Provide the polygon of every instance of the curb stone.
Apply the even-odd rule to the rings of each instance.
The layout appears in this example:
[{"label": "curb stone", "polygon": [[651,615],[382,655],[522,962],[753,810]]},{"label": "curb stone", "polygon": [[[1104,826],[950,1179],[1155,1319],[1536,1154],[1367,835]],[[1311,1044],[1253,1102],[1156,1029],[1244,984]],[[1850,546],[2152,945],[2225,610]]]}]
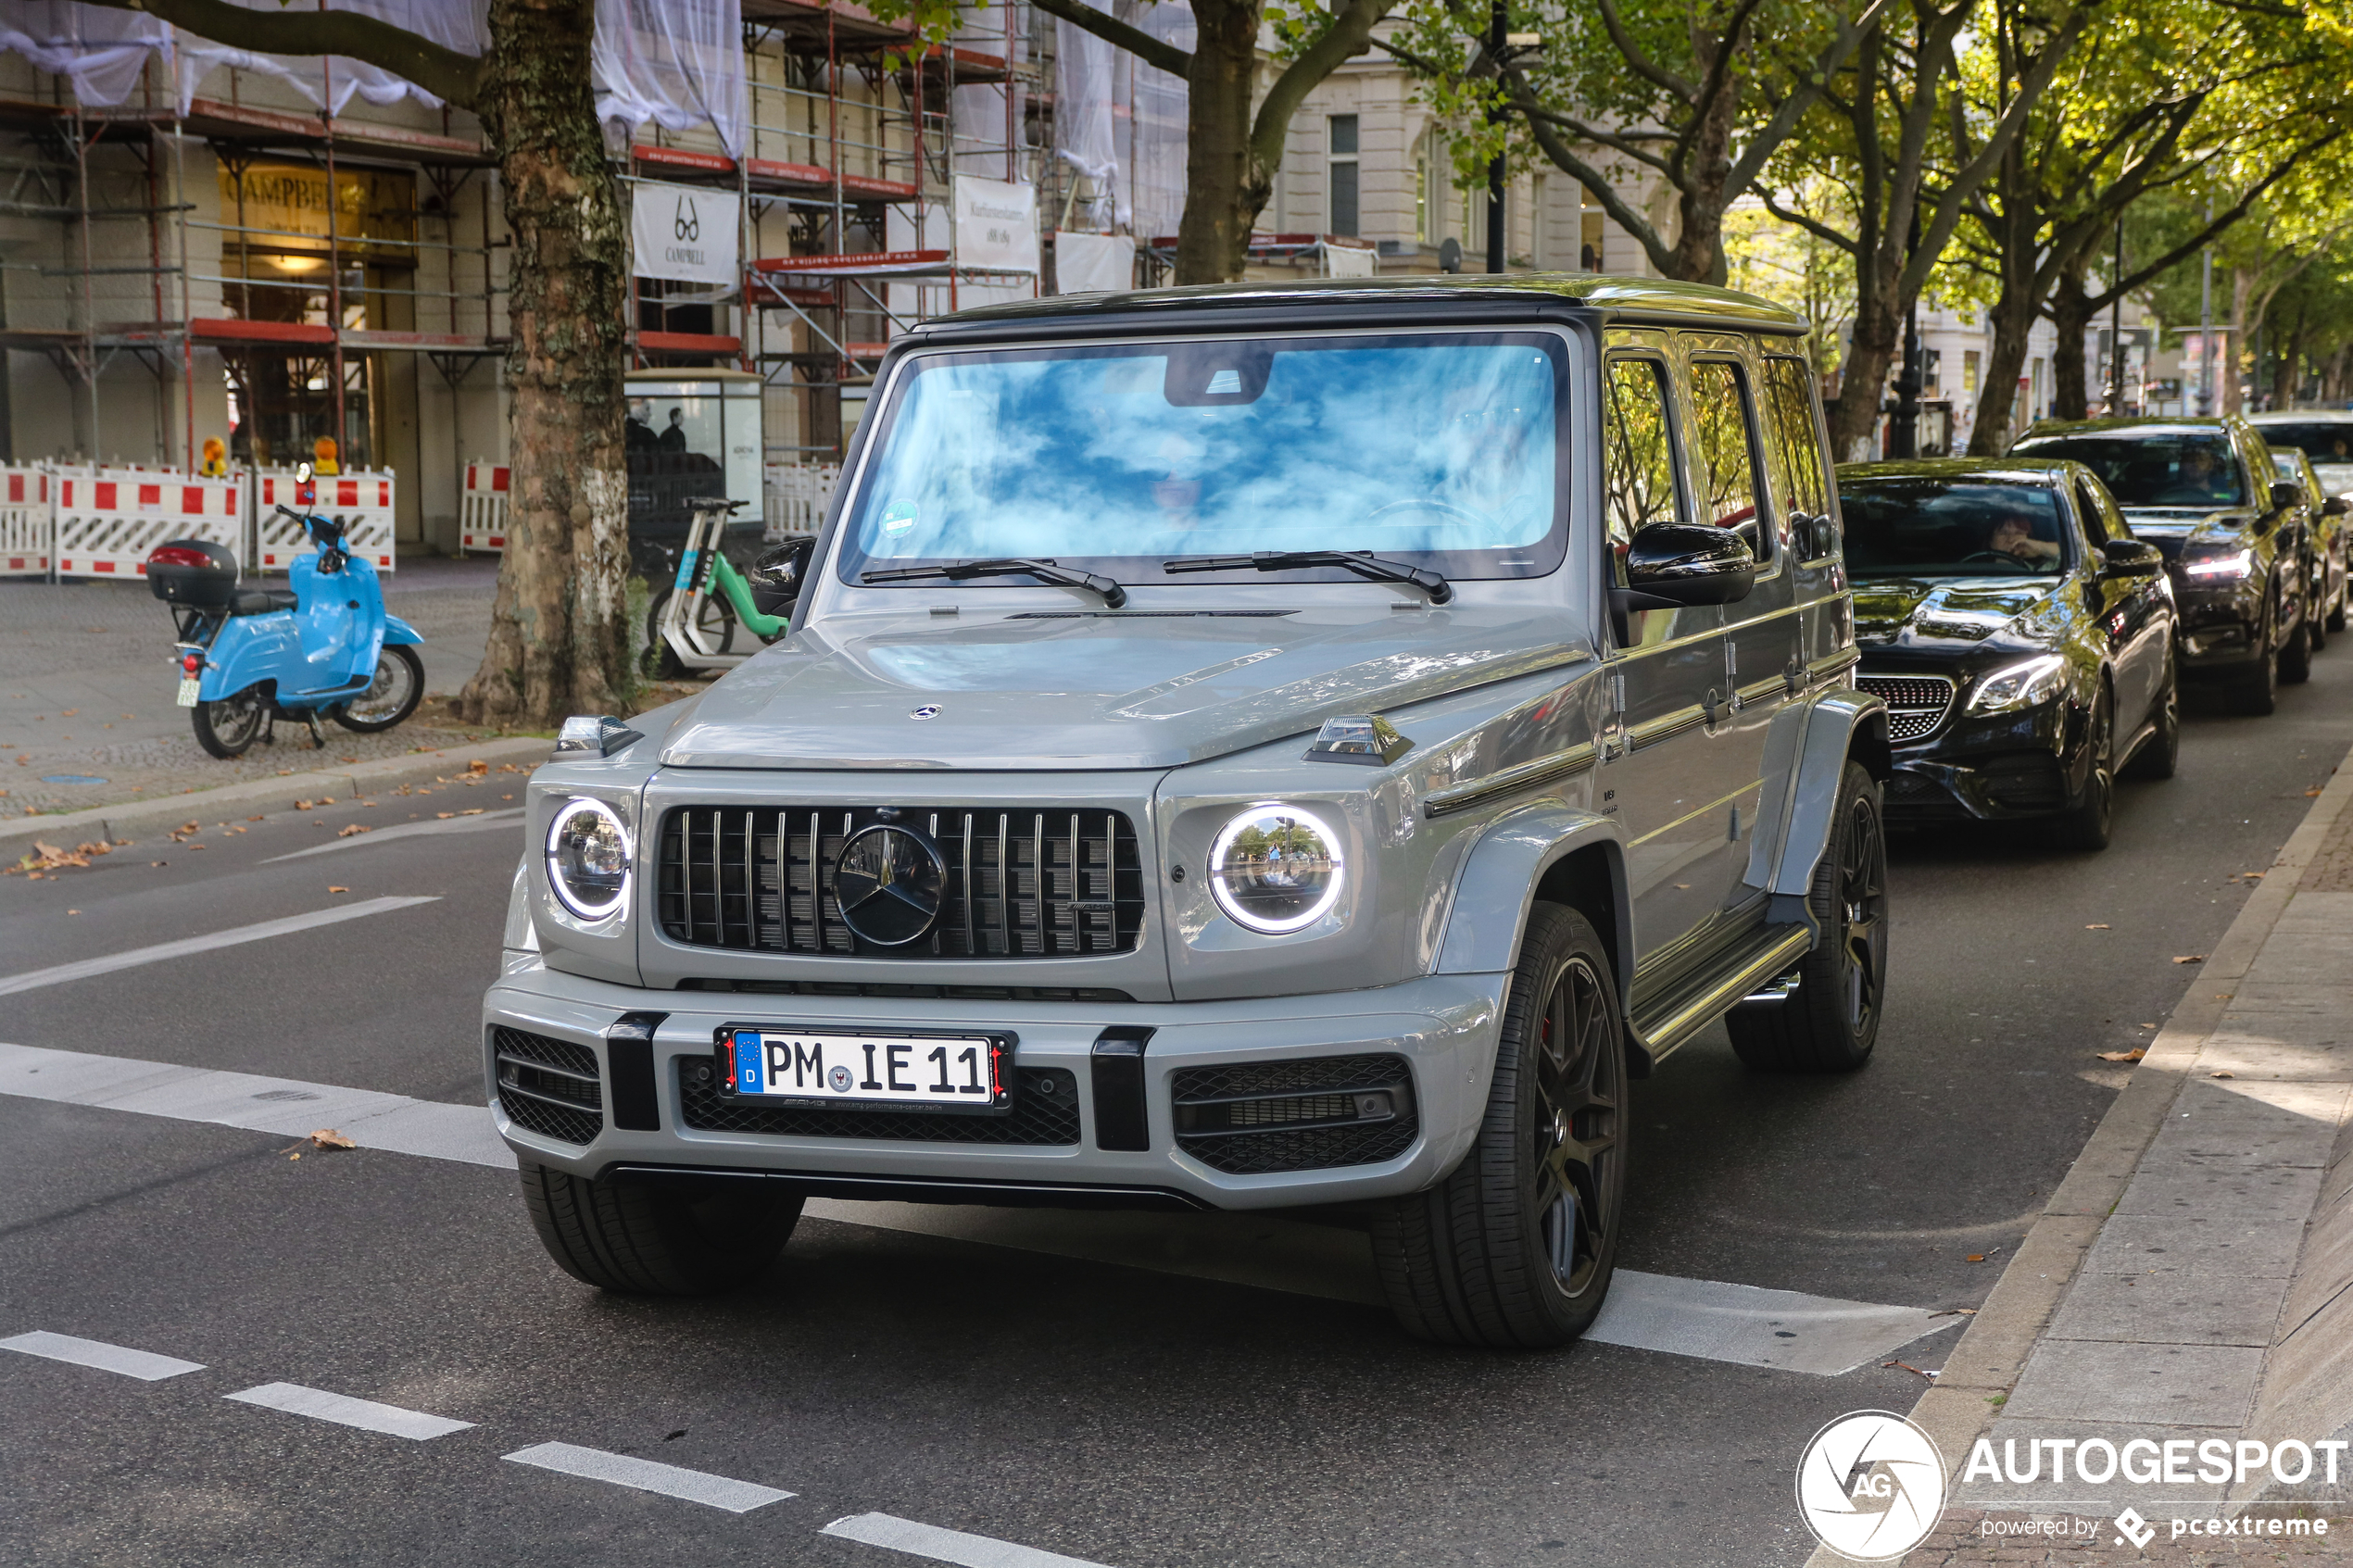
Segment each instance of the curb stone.
[{"label": "curb stone", "polygon": [[[2166,1119],[2196,1059],[2294,896],[2301,874],[2353,800],[2353,752],[2349,750],[2233,922],[2103,1118],[1950,1354],[1936,1385],[1925,1391],[1909,1414],[1933,1439],[1950,1465],[1959,1463],[1992,1425],[2087,1254]],[[1839,1568],[1852,1561],[1820,1546],[1806,1561],[1806,1568]]]},{"label": "curb stone", "polygon": [[333,800],[357,797],[368,791],[409,783],[430,782],[479,759],[495,768],[507,763],[535,765],[552,754],[553,743],[544,738],[520,737],[395,757],[334,769],[308,771],[61,814],[0,820],[0,864],[10,864],[31,851],[35,839],[66,847],[93,839],[130,838],[185,820],[258,806],[288,810],[296,798]]}]

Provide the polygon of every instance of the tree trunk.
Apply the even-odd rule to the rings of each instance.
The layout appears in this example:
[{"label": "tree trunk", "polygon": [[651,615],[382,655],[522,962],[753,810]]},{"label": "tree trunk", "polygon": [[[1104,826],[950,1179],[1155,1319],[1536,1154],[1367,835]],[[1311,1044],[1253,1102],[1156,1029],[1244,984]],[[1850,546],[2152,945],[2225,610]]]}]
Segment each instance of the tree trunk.
[{"label": "tree trunk", "polygon": [[2242,413],[2244,405],[2242,375],[2248,367],[2246,351],[2259,320],[2248,320],[2255,283],[2253,274],[2244,268],[2232,269],[2232,308],[2228,323],[2219,334],[2228,349],[2218,357],[2218,372],[2221,377],[2220,411],[2226,414]]},{"label": "tree trunk", "polygon": [[[1726,190],[1732,173],[1731,137],[1740,103],[1739,94],[1729,91],[1718,94],[1695,131],[1685,166],[1686,172],[1679,201],[1680,232],[1667,275],[1677,280],[1723,286],[1728,280],[1728,258],[1721,240]],[[1711,56],[1704,53],[1698,59],[1703,74],[1712,68]]]},{"label": "tree trunk", "polygon": [[2271,408],[2282,409],[2293,407],[2301,383],[2301,367],[2307,332],[2305,314],[2300,309],[2297,318],[2274,357]]},{"label": "tree trunk", "polygon": [[483,663],[456,703],[464,721],[518,729],[553,728],[568,714],[618,712],[635,685],[624,606],[628,552],[623,415],[625,289],[623,216],[591,98],[589,60],[595,0],[492,0],[489,15],[493,64],[482,107],[499,151],[504,213],[510,235],[509,383],[511,389],[510,509],[490,637]]},{"label": "tree trunk", "polygon": [[1876,432],[1888,377],[1896,357],[1902,331],[1902,314],[1892,298],[1892,282],[1872,291],[1857,308],[1848,352],[1842,369],[1840,399],[1830,423],[1834,463],[1876,460]]},{"label": "tree trunk", "polygon": [[2027,361],[2032,317],[2029,315],[2023,321],[2003,320],[1998,307],[1988,316],[1994,331],[1982,373],[1968,455],[1974,457],[2000,457],[2019,432],[2013,429],[2019,382]]},{"label": "tree trunk", "polygon": [[2090,316],[2084,286],[2086,267],[2080,259],[2063,270],[2052,299],[2051,311],[2057,336],[2053,365],[2054,371],[2053,417],[2063,420],[2080,420],[2089,418],[2089,396],[2085,341]]},{"label": "tree trunk", "polygon": [[1244,273],[1250,232],[1271,193],[1271,171],[1254,168],[1250,149],[1260,7],[1251,0],[1198,0],[1193,8],[1198,31],[1189,75],[1187,195],[1178,234],[1175,282],[1179,285],[1239,281]]}]

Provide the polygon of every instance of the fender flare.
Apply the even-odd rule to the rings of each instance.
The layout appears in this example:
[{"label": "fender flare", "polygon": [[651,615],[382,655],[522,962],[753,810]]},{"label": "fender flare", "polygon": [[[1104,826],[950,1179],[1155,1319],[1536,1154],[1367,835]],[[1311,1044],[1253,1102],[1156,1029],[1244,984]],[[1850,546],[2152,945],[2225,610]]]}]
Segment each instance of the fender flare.
[{"label": "fender flare", "polygon": [[1535,804],[1499,818],[1482,832],[1458,873],[1433,973],[1491,973],[1514,968],[1532,905],[1547,873],[1573,854],[1598,848],[1607,868],[1612,930],[1604,932],[1618,957],[1616,978],[1622,1006],[1630,996],[1632,939],[1631,908],[1625,870],[1622,829],[1615,818],[1554,801]]},{"label": "fender flare", "polygon": [[386,613],[384,617],[384,627],[383,642],[387,645],[422,645],[424,639],[414,628],[398,617]]},{"label": "fender flare", "polygon": [[1771,898],[1768,918],[1772,923],[1803,924],[1819,935],[1808,901],[1815,873],[1831,840],[1836,797],[1846,762],[1852,757],[1883,784],[1891,773],[1887,709],[1881,698],[1852,688],[1830,688],[1776,716],[1767,740],[1766,790],[1760,804],[1760,822],[1777,825],[1769,841],[1761,832],[1753,844],[1746,883],[1763,889]]}]

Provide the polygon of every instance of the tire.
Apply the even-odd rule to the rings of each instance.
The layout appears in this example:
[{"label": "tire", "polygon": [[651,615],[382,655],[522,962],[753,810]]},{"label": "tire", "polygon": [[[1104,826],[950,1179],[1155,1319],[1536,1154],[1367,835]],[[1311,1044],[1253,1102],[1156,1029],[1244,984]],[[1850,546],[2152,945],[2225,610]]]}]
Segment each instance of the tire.
[{"label": "tire", "polygon": [[2268,716],[2275,711],[2278,679],[2277,663],[2268,642],[2244,675],[2227,688],[2227,701],[2232,711],[2244,716]]},{"label": "tire", "polygon": [[1881,786],[1860,764],[1850,759],[1845,765],[1833,811],[1834,836],[1817,871],[1807,901],[1822,934],[1795,972],[1799,986],[1783,1001],[1738,1007],[1725,1019],[1735,1054],[1751,1070],[1785,1073],[1852,1072],[1867,1064],[1873,1051],[1882,1010],[1889,927],[1886,894],[1884,823]]},{"label": "tire", "polygon": [[523,1199],[534,1226],[551,1259],[570,1275],[599,1289],[631,1295],[682,1297],[715,1294],[747,1285],[765,1273],[788,1239],[802,1209],[800,1196],[780,1194],[759,1179],[585,1180],[555,1169],[522,1163],[520,1173]]},{"label": "tire", "polygon": [[2104,684],[2095,702],[2085,745],[2092,758],[2082,796],[2079,802],[2051,821],[2046,830],[2055,848],[2092,853],[2106,849],[2111,841],[2114,797],[2114,707],[2111,690]]},{"label": "tire", "polygon": [[1541,1348],[1563,1345],[1584,1332],[1597,1318],[1613,1275],[1622,1225],[1631,1120],[1623,1022],[1608,956],[1592,926],[1573,909],[1539,902],[1531,911],[1510,988],[1487,1103],[1474,1145],[1458,1166],[1432,1189],[1394,1200],[1377,1214],[1372,1231],[1376,1259],[1388,1298],[1401,1325],[1418,1337],[1449,1344],[1503,1348]]},{"label": "tire", "polygon": [[2277,679],[2281,684],[2300,684],[2309,680],[2312,656],[2319,644],[2314,621],[2308,613],[2300,621],[2296,633],[2280,645],[2277,665]]},{"label": "tire", "polygon": [[407,645],[384,646],[371,686],[332,716],[340,726],[358,734],[376,734],[387,731],[412,716],[423,696],[424,673],[420,657]]},{"label": "tire", "polygon": [[2325,619],[2325,629],[2332,633],[2346,632],[2347,628],[2347,613],[2348,598],[2353,598],[2353,582],[2341,577],[2334,596]]},{"label": "tire", "polygon": [[2120,776],[2140,781],[2160,781],[2175,777],[2178,768],[2180,735],[2180,699],[2177,670],[2170,666],[2164,675],[2162,688],[2151,715],[2157,728],[2134,755]]},{"label": "tire", "polygon": [[258,687],[250,687],[227,698],[198,703],[191,711],[195,736],[203,749],[216,759],[232,759],[245,753],[261,734],[268,724],[268,709]]},{"label": "tire", "polygon": [[[653,595],[648,609],[646,651],[642,664],[646,673],[657,679],[676,680],[692,673],[661,635],[661,625],[674,588],[665,587]],[[697,616],[697,627],[719,653],[730,652],[737,623],[731,608],[721,596],[706,594]]]}]

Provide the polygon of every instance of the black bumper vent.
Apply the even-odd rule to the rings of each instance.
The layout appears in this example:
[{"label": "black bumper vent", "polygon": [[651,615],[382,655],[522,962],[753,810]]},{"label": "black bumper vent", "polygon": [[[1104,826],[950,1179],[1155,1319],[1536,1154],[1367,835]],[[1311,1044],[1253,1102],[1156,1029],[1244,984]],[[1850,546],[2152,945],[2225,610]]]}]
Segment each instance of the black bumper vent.
[{"label": "black bumper vent", "polygon": [[[683,945],[738,950],[897,958],[1060,958],[1128,952],[1139,942],[1144,909],[1139,846],[1132,825],[1122,813],[1101,809],[831,807],[690,808],[673,809],[663,820],[660,842],[658,908],[662,932]],[[835,892],[835,871],[845,845],[860,830],[885,822],[923,833],[937,846],[945,867],[942,904],[930,931],[909,944],[883,947],[864,942],[842,921]]]},{"label": "black bumper vent", "polygon": [[579,1146],[592,1142],[603,1129],[603,1098],[595,1051],[577,1044],[503,1025],[492,1030],[498,1098],[507,1114],[516,1124],[541,1135]]},{"label": "black bumper vent", "polygon": [[798,1137],[824,1137],[1010,1146],[1076,1146],[1081,1139],[1076,1074],[1067,1070],[1017,1067],[1013,1110],[1002,1116],[952,1115],[919,1111],[873,1110],[765,1105],[720,1094],[711,1060],[698,1058],[678,1058],[680,1123],[689,1130]]},{"label": "black bumper vent", "polygon": [[1177,1070],[1171,1078],[1177,1143],[1185,1152],[1220,1173],[1255,1174],[1379,1163],[1405,1153],[1419,1132],[1409,1066],[1402,1056],[1362,1055]]}]

